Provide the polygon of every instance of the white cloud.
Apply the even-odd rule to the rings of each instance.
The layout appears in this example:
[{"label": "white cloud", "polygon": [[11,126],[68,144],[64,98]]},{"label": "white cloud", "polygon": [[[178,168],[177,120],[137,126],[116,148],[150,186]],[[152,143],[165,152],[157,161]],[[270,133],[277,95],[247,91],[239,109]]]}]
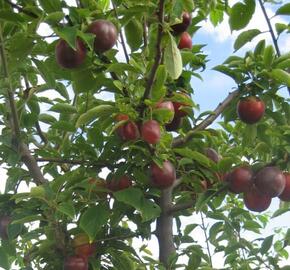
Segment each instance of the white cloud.
[{"label": "white cloud", "polygon": [[[213,26],[210,21],[203,22],[201,25],[201,33],[208,34],[214,37],[217,41],[221,43],[229,41],[233,44],[235,40],[241,32],[251,29],[258,29],[264,33],[258,36],[259,39],[266,39],[267,42],[270,43],[272,42],[270,32],[269,34],[268,26],[260,6],[256,6],[256,11],[253,17],[250,22],[245,29],[243,29],[240,31],[235,31],[231,32],[228,21],[229,18],[226,14],[224,17],[224,21],[216,27]],[[276,23],[283,23],[288,24],[288,22],[281,17],[277,16],[274,17],[275,14],[273,10],[269,8],[266,8],[266,12],[271,19],[272,26],[274,27]],[[245,45],[244,49],[253,49],[257,43],[251,42]],[[289,39],[287,44],[281,46],[282,51],[289,47]]]}]

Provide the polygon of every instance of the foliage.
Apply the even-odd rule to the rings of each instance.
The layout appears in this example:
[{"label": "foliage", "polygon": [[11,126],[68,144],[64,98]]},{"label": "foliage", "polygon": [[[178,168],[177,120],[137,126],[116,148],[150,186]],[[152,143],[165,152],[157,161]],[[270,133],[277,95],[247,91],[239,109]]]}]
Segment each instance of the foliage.
[{"label": "foliage", "polygon": [[[201,79],[208,60],[203,44],[193,44],[191,50],[178,50],[179,37],[172,32],[170,26],[179,23],[182,11],[193,12],[192,22],[187,31],[193,36],[207,19],[215,26],[227,19],[232,31],[242,30],[234,44],[235,52],[263,33],[258,29],[245,29],[258,6],[259,1],[245,0],[230,6],[229,1],[217,0],[182,1],[80,0],[77,8],[72,1],[50,0],[0,0],[0,30],[1,40],[0,107],[1,115],[0,156],[7,172],[6,192],[0,195],[0,216],[9,215],[13,220],[8,230],[9,240],[1,239],[0,256],[0,267],[10,269],[13,264],[22,269],[62,269],[64,257],[73,254],[72,238],[79,233],[86,233],[91,241],[96,243],[97,251],[89,260],[91,269],[213,269],[211,255],[221,252],[224,257],[224,269],[278,269],[280,260],[288,257],[290,231],[280,230],[266,237],[258,234],[271,219],[267,214],[253,214],[244,208],[242,196],[230,193],[222,176],[235,167],[248,164],[255,170],[269,164],[274,164],[284,171],[289,171],[290,109],[288,98],[280,96],[279,89],[290,86],[290,53],[281,55],[275,46],[280,36],[290,33],[289,25],[279,23],[275,25],[277,36],[274,46],[262,39],[258,40],[254,50],[245,52],[244,56],[231,55],[214,69],[232,78],[236,84],[236,90],[217,106],[215,111],[199,112],[191,82],[192,75]],[[161,166],[164,160],[170,160],[176,168],[178,185],[174,186],[170,208],[177,231],[173,238],[177,254],[171,254],[169,265],[156,260],[146,244],[156,233],[154,226],[166,210],[161,202],[165,192],[150,186],[149,166],[153,161]],[[116,115],[127,114],[131,120],[139,124],[153,117],[161,124],[161,135],[159,144],[150,145],[142,140],[123,141],[116,132],[127,120],[116,122]],[[102,54],[93,52],[94,37],[85,31],[89,24],[96,19],[105,19],[114,23],[119,31],[118,45]],[[60,37],[75,49],[77,36],[85,43],[87,50],[85,61],[79,68],[65,70],[56,62],[55,47]],[[263,120],[253,125],[247,125],[238,119],[235,107],[240,97],[256,95],[265,102],[266,110]],[[176,132],[167,132],[165,127],[172,118],[172,112],[155,108],[160,100],[168,100],[181,103],[187,113],[182,125]],[[112,193],[105,186],[93,186],[89,179],[100,179],[105,169],[109,179],[129,175],[134,183],[132,187]],[[203,150],[210,147],[216,149],[223,158],[217,163],[213,162]],[[199,229],[204,231],[208,248],[194,239],[191,234]],[[290,4],[275,5],[277,15],[290,16]],[[289,203],[282,203],[273,217],[289,211]],[[182,217],[196,216],[188,225],[182,227]],[[20,192],[19,187],[23,182],[32,187],[29,192]],[[136,248],[133,244],[132,238],[142,239],[145,244]],[[208,127],[219,115],[223,115],[219,125]],[[206,192],[201,186],[205,179],[211,184]],[[244,236],[251,231],[255,238],[252,242]],[[40,29],[48,26],[50,30],[44,34]],[[205,226],[203,217],[209,221],[210,227]]]}]

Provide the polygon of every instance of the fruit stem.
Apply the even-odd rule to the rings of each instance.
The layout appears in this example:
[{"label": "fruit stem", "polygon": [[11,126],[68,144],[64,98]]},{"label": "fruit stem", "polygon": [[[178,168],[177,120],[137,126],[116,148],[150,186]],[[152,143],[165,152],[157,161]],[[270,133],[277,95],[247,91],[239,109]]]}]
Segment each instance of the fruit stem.
[{"label": "fruit stem", "polygon": [[172,206],[172,192],[173,188],[171,187],[161,191],[161,196],[159,199],[158,203],[161,209],[161,214],[159,218],[158,216],[156,227],[156,235],[158,240],[159,246],[159,259],[162,264],[169,270],[170,268],[169,263],[170,265],[169,259],[176,251],[173,238],[173,217],[168,211]]}]

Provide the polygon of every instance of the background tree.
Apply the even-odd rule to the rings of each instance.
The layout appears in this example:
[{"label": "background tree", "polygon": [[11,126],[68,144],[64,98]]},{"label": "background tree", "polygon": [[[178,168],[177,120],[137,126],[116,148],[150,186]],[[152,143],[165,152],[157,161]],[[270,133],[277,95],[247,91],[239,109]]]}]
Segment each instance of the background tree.
[{"label": "background tree", "polygon": [[[22,269],[58,269],[75,270],[100,269],[213,269],[212,253],[222,252],[225,260],[223,269],[278,269],[280,260],[289,257],[286,248],[289,242],[290,232],[282,230],[265,238],[261,235],[252,241],[245,237],[245,232],[259,232],[269,222],[269,215],[252,213],[268,209],[273,196],[281,199],[281,207],[273,215],[277,216],[289,211],[289,156],[290,112],[289,99],[280,95],[280,89],[290,86],[290,53],[281,55],[278,43],[279,36],[290,32],[289,25],[280,23],[273,27],[264,7],[266,1],[244,0],[234,4],[221,0],[188,1],[82,0],[77,1],[43,0],[0,0],[0,32],[1,64],[0,85],[1,135],[0,155],[8,175],[5,194],[0,195],[0,266],[9,270],[13,264]],[[260,40],[253,51],[249,51],[243,56],[229,55],[225,62],[214,68],[235,80],[236,88],[224,100],[218,101],[216,110],[199,112],[191,82],[193,76],[202,78],[202,71],[206,69],[207,57],[201,44],[192,44],[191,38],[200,28],[200,23],[206,21],[216,26],[229,16],[231,31],[245,29],[254,13],[257,5],[261,5],[273,43]],[[250,29],[240,33],[234,44],[235,52],[263,32],[258,29]],[[137,238],[145,241],[157,236],[159,247],[159,261],[155,260],[145,244],[136,248],[132,241]],[[192,238],[191,233],[199,227],[204,231],[206,242],[206,248]],[[290,16],[290,4],[279,4],[275,15]],[[202,224],[197,224],[193,217],[183,230],[181,217],[201,215]],[[32,186],[29,192],[21,192],[19,186],[23,181]],[[48,25],[52,34],[44,35],[41,31],[43,24]],[[213,220],[208,228],[204,221],[206,217]],[[221,116],[220,126],[210,126]],[[106,173],[106,181],[100,177]]]}]

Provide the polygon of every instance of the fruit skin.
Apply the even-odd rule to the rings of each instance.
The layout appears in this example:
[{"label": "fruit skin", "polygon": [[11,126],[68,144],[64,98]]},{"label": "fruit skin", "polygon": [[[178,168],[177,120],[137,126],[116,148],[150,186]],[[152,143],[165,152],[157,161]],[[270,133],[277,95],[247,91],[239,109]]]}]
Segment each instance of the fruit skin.
[{"label": "fruit skin", "polygon": [[[117,122],[123,121],[127,121],[129,120],[129,116],[125,114],[118,114],[115,118]],[[125,140],[124,133],[123,134],[124,129],[124,125],[121,126],[116,129],[116,132],[121,139],[124,140]]]},{"label": "fruit skin", "polygon": [[206,148],[205,151],[205,155],[214,162],[217,163],[220,161],[220,157],[218,153],[212,148]]},{"label": "fruit skin", "polygon": [[262,193],[253,185],[250,189],[244,193],[244,201],[245,205],[249,210],[257,212],[261,212],[265,210],[270,206],[272,198]]},{"label": "fruit skin", "polygon": [[173,165],[170,161],[164,161],[162,167],[160,168],[156,163],[152,163],[150,167],[151,181],[152,185],[158,188],[163,189],[171,186],[174,182],[176,178],[176,173],[175,169]]},{"label": "fruit skin", "polygon": [[139,138],[140,136],[139,130],[137,125],[132,121],[128,121],[123,127],[122,135],[124,140],[126,141],[135,140]]},{"label": "fruit skin", "polygon": [[145,141],[150,144],[155,144],[159,142],[160,140],[161,135],[160,126],[158,122],[154,120],[149,120],[145,122],[144,122],[142,126],[141,127],[141,135],[144,141]]},{"label": "fruit skin", "polygon": [[179,49],[191,49],[192,47],[192,39],[188,32],[183,32],[180,37],[180,40],[178,46]]},{"label": "fruit skin", "polygon": [[183,12],[182,15],[182,22],[171,26],[172,30],[175,32],[172,32],[176,35],[180,34],[185,31],[186,31],[189,26],[190,26],[192,18],[191,19],[191,14],[187,12]]},{"label": "fruit skin", "polygon": [[265,167],[258,171],[255,176],[255,184],[258,189],[263,193],[271,197],[275,197],[280,195],[283,191],[285,187],[286,182],[285,177],[280,169],[276,167],[268,166],[270,167]]},{"label": "fruit skin", "polygon": [[263,101],[257,97],[253,96],[252,96],[240,100],[237,105],[237,112],[239,117],[242,122],[249,124],[253,124],[259,122],[259,121],[263,116],[265,112],[265,105]]},{"label": "fruit skin", "polygon": [[102,53],[109,50],[116,44],[118,36],[118,32],[117,29],[114,24],[109,21],[105,20],[97,20],[95,21],[89,25],[87,32],[94,34],[95,34],[94,47],[94,51],[98,53]]},{"label": "fruit skin", "polygon": [[1,239],[6,240],[8,239],[8,225],[11,223],[12,219],[10,216],[7,216],[5,215],[0,217],[0,237]]},{"label": "fruit skin", "polygon": [[64,262],[64,266],[63,269],[66,270],[88,270],[88,263],[87,259],[81,256],[75,255],[76,256],[71,256],[66,258]]},{"label": "fruit skin", "polygon": [[288,202],[290,201],[290,174],[289,172],[285,172],[284,174],[285,180],[285,187],[283,191],[279,196],[280,200]]},{"label": "fruit skin", "polygon": [[183,121],[182,117],[175,115],[172,121],[169,123],[165,125],[166,131],[174,131],[178,130],[181,126]]},{"label": "fruit skin", "polygon": [[75,254],[81,256],[85,258],[87,258],[91,256],[95,253],[96,249],[96,247],[95,243],[89,243],[89,239],[87,235],[82,233],[77,235],[76,235],[74,239],[73,240],[73,246],[75,250]]},{"label": "fruit skin", "polygon": [[171,101],[161,101],[163,102],[159,102],[156,106],[157,109],[167,109],[173,112],[173,113],[175,112],[173,104]]},{"label": "fruit skin", "polygon": [[227,181],[229,182],[229,190],[237,194],[240,193],[248,191],[252,186],[254,182],[253,179],[253,173],[251,169],[247,167],[238,167],[231,171],[227,177]]},{"label": "fruit skin", "polygon": [[130,187],[131,185],[132,187],[132,182],[128,176],[123,176],[119,179],[114,179],[114,178],[107,181],[107,188],[112,191],[114,192],[122,190]]},{"label": "fruit skin", "polygon": [[63,68],[72,69],[79,67],[84,61],[86,56],[86,48],[83,42],[78,38],[77,37],[76,44],[76,50],[75,50],[69,46],[69,45],[65,40],[61,39],[59,41],[56,46],[55,50],[56,58],[57,63]]}]

